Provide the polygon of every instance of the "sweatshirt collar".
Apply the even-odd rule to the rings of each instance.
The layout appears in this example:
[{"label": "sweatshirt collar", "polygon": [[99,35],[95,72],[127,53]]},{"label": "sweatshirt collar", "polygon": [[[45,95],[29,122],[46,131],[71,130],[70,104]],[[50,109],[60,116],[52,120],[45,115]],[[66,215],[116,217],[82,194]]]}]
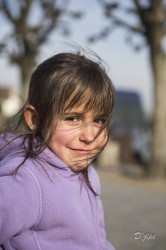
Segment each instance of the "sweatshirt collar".
[{"label": "sweatshirt collar", "polygon": [[71,180],[78,179],[76,178],[82,179],[82,174],[81,172],[77,173],[72,171],[67,164],[63,162],[60,158],[47,147],[39,154],[38,159],[39,159],[45,162],[51,166],[52,167],[56,168],[57,173],[58,172],[60,172],[61,175],[65,177],[70,177]]}]

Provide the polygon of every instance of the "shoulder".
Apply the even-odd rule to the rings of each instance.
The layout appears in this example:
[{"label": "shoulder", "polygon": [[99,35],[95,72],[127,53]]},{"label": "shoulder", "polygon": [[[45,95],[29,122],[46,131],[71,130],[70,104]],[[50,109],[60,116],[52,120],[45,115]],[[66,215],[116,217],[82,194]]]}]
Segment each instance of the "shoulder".
[{"label": "shoulder", "polygon": [[[2,239],[10,234],[11,235],[15,235],[19,232],[22,232],[31,227],[38,224],[40,222],[42,211],[42,195],[40,186],[38,181],[33,172],[29,170],[29,168],[25,166],[25,162],[17,171],[17,164],[18,162],[10,160],[10,161],[0,169],[0,188],[1,192],[0,199],[0,225],[6,224],[6,226],[1,233],[0,229],[0,238]],[[12,172],[16,169],[15,173]],[[29,163],[29,161],[26,162]]]},{"label": "shoulder", "polygon": [[13,159],[9,159],[9,160],[5,159],[0,162],[0,186],[1,192],[3,189],[3,192],[6,198],[9,197],[18,197],[19,192],[20,194],[20,198],[22,193],[26,200],[27,199],[29,198],[30,202],[32,199],[35,200],[34,203],[38,203],[40,208],[41,206],[42,194],[40,182],[39,182],[37,174],[33,170],[34,167],[31,165],[33,164],[31,159],[27,159],[24,163],[24,157],[15,156]]},{"label": "shoulder", "polygon": [[[0,161],[0,177],[12,177],[12,179],[16,181],[19,180],[24,180],[24,183],[28,183],[31,182],[32,184],[37,181],[36,180],[35,175],[31,169],[32,169],[31,164],[32,166],[32,162],[31,159],[27,159],[25,162],[25,158],[20,156],[14,156],[11,158],[6,157],[4,160]],[[14,177],[16,178],[13,178]]]},{"label": "shoulder", "polygon": [[34,189],[39,190],[36,192],[41,192],[40,183],[39,185],[38,177],[34,170],[34,165],[31,159],[27,159],[25,162],[25,158],[21,156],[15,155],[12,156],[14,157],[7,157],[0,161],[0,173],[1,183],[3,179],[3,181],[4,185],[8,185],[9,182],[13,184],[14,186],[17,182],[17,185],[24,189],[27,186],[30,191],[30,189]]},{"label": "shoulder", "polygon": [[97,172],[93,166],[91,164],[88,169],[88,174],[89,180],[92,186],[97,194],[100,195],[100,180]]}]

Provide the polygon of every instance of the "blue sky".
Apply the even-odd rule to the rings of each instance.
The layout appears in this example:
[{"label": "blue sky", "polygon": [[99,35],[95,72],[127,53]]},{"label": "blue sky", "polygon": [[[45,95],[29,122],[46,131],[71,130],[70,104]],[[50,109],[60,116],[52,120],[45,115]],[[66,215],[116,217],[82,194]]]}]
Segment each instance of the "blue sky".
[{"label": "blue sky", "polygon": [[[71,27],[72,35],[68,37],[62,36],[60,30],[53,32],[47,44],[43,45],[41,49],[41,52],[38,58],[38,63],[50,56],[61,51],[66,47],[62,42],[77,43],[84,47],[88,47],[97,53],[109,66],[109,74],[113,82],[116,89],[124,89],[138,91],[142,100],[144,108],[146,112],[151,112],[153,108],[153,83],[148,57],[148,50],[145,46],[140,52],[135,52],[125,41],[126,31],[119,29],[115,30],[107,39],[99,41],[90,45],[86,40],[89,35],[97,33],[104,25],[100,9],[96,0],[71,0],[71,9],[77,9],[86,10],[86,15],[80,20],[72,21],[69,26]],[[11,85],[18,90],[19,82],[19,76],[17,67],[9,65],[5,59],[1,57],[0,60],[0,84],[7,84]],[[0,32],[0,37],[2,37],[2,32],[8,28],[6,22],[4,22],[3,28]]]}]

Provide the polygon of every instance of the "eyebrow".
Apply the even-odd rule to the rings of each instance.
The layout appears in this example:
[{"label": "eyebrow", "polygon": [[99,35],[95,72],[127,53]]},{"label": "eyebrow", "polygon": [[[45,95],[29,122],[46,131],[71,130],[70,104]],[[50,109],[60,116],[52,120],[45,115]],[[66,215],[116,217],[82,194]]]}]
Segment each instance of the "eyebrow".
[{"label": "eyebrow", "polygon": [[[85,114],[87,112],[82,112],[84,111],[80,112],[64,112],[63,116],[81,116]],[[103,113],[95,115],[95,117],[105,117],[105,114],[101,114]]]},{"label": "eyebrow", "polygon": [[69,115],[81,115],[85,113],[83,112],[64,112],[63,116],[64,115],[66,116]]}]

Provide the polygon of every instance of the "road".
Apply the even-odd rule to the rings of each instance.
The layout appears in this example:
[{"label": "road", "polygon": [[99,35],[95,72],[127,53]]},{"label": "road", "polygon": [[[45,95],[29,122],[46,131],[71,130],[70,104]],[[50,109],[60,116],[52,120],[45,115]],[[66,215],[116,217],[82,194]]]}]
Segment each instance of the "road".
[{"label": "road", "polygon": [[102,198],[105,214],[105,219],[107,238],[114,246],[118,250],[166,250],[166,184],[161,182],[148,181],[144,179],[124,176],[121,173],[112,171],[108,169],[104,170],[99,167],[98,172],[101,182],[102,194]]}]

